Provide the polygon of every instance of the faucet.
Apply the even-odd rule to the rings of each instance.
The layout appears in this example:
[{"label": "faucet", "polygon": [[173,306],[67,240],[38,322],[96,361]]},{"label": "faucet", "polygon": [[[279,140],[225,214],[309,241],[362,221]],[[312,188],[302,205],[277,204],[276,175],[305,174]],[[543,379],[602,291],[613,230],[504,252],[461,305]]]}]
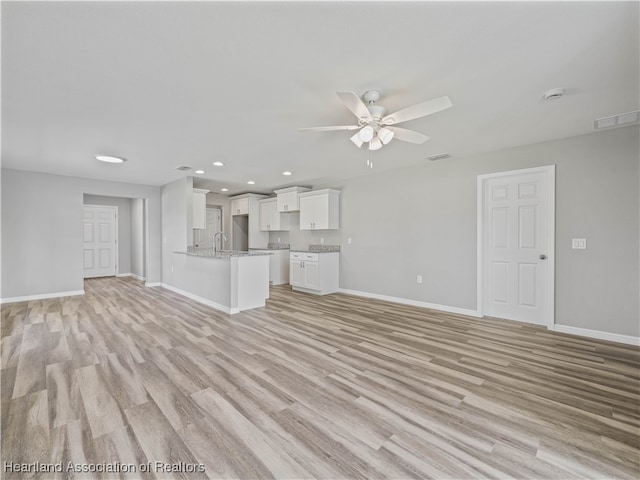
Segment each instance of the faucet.
[{"label": "faucet", "polygon": [[[227,241],[227,237],[225,235],[222,231],[219,231],[215,233],[213,239],[213,250],[214,254],[216,251],[216,237],[219,235],[221,235],[223,241],[225,242]],[[221,246],[222,248],[222,244],[221,242]]]}]

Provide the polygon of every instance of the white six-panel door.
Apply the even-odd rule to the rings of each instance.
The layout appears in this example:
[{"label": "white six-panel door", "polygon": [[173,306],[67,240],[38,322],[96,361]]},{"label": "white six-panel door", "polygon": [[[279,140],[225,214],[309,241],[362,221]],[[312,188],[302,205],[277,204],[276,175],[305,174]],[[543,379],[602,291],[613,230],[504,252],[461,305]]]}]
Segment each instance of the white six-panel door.
[{"label": "white six-panel door", "polygon": [[84,243],[83,249],[84,278],[111,276],[116,275],[117,255],[117,206],[98,206],[84,205],[83,237]]},{"label": "white six-panel door", "polygon": [[553,174],[553,167],[542,167],[478,177],[482,204],[479,213],[481,220],[479,235],[482,247],[479,251],[482,260],[480,267],[481,313],[490,316],[552,326],[553,322]]}]

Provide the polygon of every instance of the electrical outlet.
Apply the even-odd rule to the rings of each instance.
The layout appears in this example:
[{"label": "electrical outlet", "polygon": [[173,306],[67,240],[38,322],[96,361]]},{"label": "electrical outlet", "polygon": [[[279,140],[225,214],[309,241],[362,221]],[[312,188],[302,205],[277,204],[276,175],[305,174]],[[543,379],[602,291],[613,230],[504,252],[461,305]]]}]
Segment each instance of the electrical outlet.
[{"label": "electrical outlet", "polygon": [[277,243],[280,243],[281,242],[281,238],[279,237],[277,237]]},{"label": "electrical outlet", "polygon": [[171,273],[175,272],[174,271],[174,268],[172,264],[171,269]]},{"label": "electrical outlet", "polygon": [[352,242],[352,240],[349,236],[347,243],[350,245]]},{"label": "electrical outlet", "polygon": [[320,239],[320,243],[323,244],[324,244],[324,239],[322,236]]},{"label": "electrical outlet", "polygon": [[572,249],[586,249],[587,247],[586,243],[586,239],[582,238],[573,238],[572,241]]},{"label": "electrical outlet", "polygon": [[423,280],[423,279],[422,275],[417,275],[417,282],[418,284],[422,284]]}]

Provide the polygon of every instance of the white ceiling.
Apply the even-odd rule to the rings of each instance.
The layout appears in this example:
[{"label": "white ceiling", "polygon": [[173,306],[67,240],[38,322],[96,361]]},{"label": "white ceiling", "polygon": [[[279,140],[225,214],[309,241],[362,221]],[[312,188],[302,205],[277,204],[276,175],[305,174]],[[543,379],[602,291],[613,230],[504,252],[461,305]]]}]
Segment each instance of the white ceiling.
[{"label": "white ceiling", "polygon": [[[174,169],[183,164],[208,172],[197,183],[217,191],[226,185],[232,194],[247,191],[266,192],[281,186],[326,184],[371,173],[366,167],[367,149],[357,149],[349,140],[351,132],[298,133],[300,127],[351,124],[355,118],[341,103],[335,91],[382,90],[380,102],[391,111],[447,94],[454,108],[400,125],[432,137],[422,146],[395,141],[373,154],[376,172],[422,164],[427,156],[444,152],[456,157],[591,132],[593,119],[639,109],[639,2],[193,2],[2,2],[2,167],[162,186],[187,174]],[[97,153],[120,155],[129,159],[124,165],[102,165],[92,157]],[[562,86],[568,93],[558,101],[543,101],[543,91]],[[215,160],[225,161],[225,168],[212,167]],[[290,178],[280,175],[286,169],[295,173]]]}]

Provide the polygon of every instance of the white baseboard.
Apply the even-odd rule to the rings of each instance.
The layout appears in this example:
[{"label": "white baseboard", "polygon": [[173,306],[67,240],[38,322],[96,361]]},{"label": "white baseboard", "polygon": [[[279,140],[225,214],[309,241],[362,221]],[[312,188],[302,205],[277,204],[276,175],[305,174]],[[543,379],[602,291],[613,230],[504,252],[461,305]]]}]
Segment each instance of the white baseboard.
[{"label": "white baseboard", "polygon": [[458,314],[476,317],[481,317],[477,311],[473,310],[430,303],[397,297],[346,289],[340,287],[339,292],[351,295],[381,300],[401,304],[414,306]]},{"label": "white baseboard", "polygon": [[0,299],[0,303],[3,304],[37,300],[55,298],[71,296],[82,295],[86,294],[84,290],[77,290],[75,291],[57,292],[53,293],[41,294],[6,298]]},{"label": "white baseboard", "polygon": [[[135,279],[140,281],[144,281],[146,280],[145,277],[140,276],[134,273],[124,273],[122,274],[117,274],[116,277],[131,277]],[[159,287],[159,282],[158,285]]]},{"label": "white baseboard", "polygon": [[164,286],[164,284],[160,282],[146,282],[145,285],[147,287],[155,287]]},{"label": "white baseboard", "polygon": [[637,346],[640,346],[640,337],[636,337],[588,329],[577,327],[555,324],[552,329],[553,331],[587,337],[597,339],[610,341]]},{"label": "white baseboard", "polygon": [[165,283],[161,283],[160,286],[186,297],[198,302],[225,313],[232,314],[239,313],[239,308],[230,308],[220,304],[214,302],[199,296],[172,286]]}]

